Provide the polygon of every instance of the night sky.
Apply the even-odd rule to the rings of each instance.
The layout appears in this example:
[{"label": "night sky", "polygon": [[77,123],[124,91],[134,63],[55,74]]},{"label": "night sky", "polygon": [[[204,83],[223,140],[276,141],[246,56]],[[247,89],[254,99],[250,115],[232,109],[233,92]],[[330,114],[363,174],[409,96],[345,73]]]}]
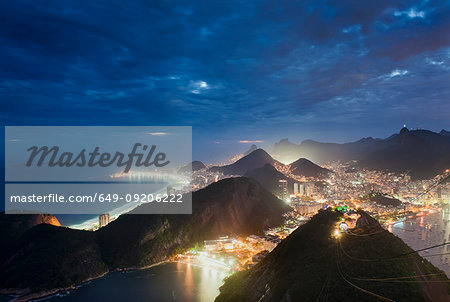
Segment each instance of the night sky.
[{"label": "night sky", "polygon": [[450,1],[349,1],[122,1],[15,1],[0,2],[0,80],[1,102],[0,117],[3,125],[192,125],[194,136],[194,156],[207,162],[223,155],[246,149],[253,140],[270,151],[274,142],[285,137],[296,143],[309,138],[322,141],[346,142],[368,136],[386,137],[400,130],[404,123],[409,127],[421,127],[435,131],[450,127]]}]

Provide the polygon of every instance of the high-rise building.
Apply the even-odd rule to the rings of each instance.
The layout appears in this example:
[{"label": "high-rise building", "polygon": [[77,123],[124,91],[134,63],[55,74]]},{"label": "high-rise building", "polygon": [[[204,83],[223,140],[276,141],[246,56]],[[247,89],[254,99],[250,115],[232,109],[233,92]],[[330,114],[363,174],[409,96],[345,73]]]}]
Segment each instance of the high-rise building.
[{"label": "high-rise building", "polygon": [[285,200],[287,200],[288,196],[287,184],[287,180],[279,180],[279,184],[280,196],[279,194],[280,199]]},{"label": "high-rise building", "polygon": [[171,186],[169,186],[171,185],[167,186],[167,195],[171,196],[169,195],[174,194],[175,194],[175,189]]},{"label": "high-rise building", "polygon": [[438,197],[441,201],[445,203],[449,203],[450,201],[450,183],[446,183],[448,184],[443,184],[438,187]]},{"label": "high-rise building", "polygon": [[301,196],[305,195],[305,183],[300,183],[299,186],[299,193]]},{"label": "high-rise building", "polygon": [[108,223],[109,225],[110,220],[110,216],[107,212],[106,214],[103,214],[99,215],[99,228],[106,226]]},{"label": "high-rise building", "polygon": [[299,184],[298,183],[294,183],[294,193],[295,195],[299,194]]},{"label": "high-rise building", "polygon": [[311,194],[311,187],[309,183],[307,184],[306,184],[305,188],[305,192],[306,196],[310,196]]}]

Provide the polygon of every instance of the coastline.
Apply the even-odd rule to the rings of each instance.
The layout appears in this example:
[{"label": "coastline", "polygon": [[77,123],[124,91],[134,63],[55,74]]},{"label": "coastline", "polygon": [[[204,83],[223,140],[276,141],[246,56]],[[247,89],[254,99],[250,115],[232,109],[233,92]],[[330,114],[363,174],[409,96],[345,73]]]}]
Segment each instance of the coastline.
[{"label": "coastline", "polygon": [[117,269],[110,271],[109,270],[97,276],[91,277],[85,280],[77,285],[74,284],[70,286],[63,288],[57,288],[39,291],[37,292],[32,292],[27,288],[8,288],[0,289],[0,295],[20,295],[14,298],[9,302],[24,302],[37,299],[46,298],[62,293],[70,291],[74,291],[92,281],[102,278],[111,273],[118,272],[123,272],[144,270],[153,267],[167,263],[173,262],[170,260],[165,260],[141,267],[134,267]]},{"label": "coastline", "polygon": [[0,289],[0,294],[7,295],[20,295],[20,296],[12,299],[11,302],[23,302],[52,296],[62,292],[72,291],[88,283],[93,280],[101,278],[107,275],[110,271],[107,271],[101,274],[87,279],[82,282],[78,285],[73,284],[73,285],[63,288],[57,288],[35,292],[30,292],[28,288],[22,289],[18,288],[16,289],[14,288]]}]

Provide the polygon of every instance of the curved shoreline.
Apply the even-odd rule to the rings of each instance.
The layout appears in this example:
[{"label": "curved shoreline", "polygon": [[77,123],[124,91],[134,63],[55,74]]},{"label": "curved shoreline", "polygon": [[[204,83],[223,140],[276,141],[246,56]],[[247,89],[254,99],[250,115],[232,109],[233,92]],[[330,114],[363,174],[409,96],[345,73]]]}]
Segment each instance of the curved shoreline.
[{"label": "curved shoreline", "polygon": [[63,288],[57,288],[35,292],[29,292],[29,288],[8,288],[0,289],[0,295],[10,295],[15,296],[20,295],[14,298],[9,302],[24,302],[44,298],[48,298],[65,292],[74,291],[90,282],[95,280],[100,279],[111,273],[118,272],[136,271],[143,270],[160,265],[171,262],[173,261],[169,260],[165,260],[153,264],[141,267],[129,268],[117,269],[110,271],[109,270],[104,273],[97,276],[91,277],[85,280],[77,285],[74,284],[70,286]]}]

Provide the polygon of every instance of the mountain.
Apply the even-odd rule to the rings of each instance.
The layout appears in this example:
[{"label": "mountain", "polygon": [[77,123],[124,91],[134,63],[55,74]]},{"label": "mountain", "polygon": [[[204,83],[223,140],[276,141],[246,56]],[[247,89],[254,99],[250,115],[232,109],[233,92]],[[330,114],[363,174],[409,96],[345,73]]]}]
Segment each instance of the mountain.
[{"label": "mountain", "polygon": [[[282,215],[291,208],[266,190],[254,180],[241,177],[225,179],[212,184],[205,188],[192,193],[193,207],[193,215],[163,215],[125,214],[104,227],[95,232],[75,230],[43,224],[32,227],[17,237],[13,243],[13,248],[4,260],[0,264],[0,292],[6,292],[22,294],[33,294],[33,299],[54,293],[56,288],[66,288],[100,276],[112,270],[144,267],[165,260],[198,244],[202,244],[203,240],[216,238],[224,234],[262,234],[264,229],[281,224],[284,220]],[[27,215],[15,215],[19,218],[27,220]]]},{"label": "mountain", "polygon": [[246,151],[242,153],[238,154],[235,155],[229,158],[229,162],[232,163],[236,162],[237,161],[243,157],[246,156],[254,151],[258,149],[258,147],[254,144],[252,144],[250,148]]},{"label": "mountain", "polygon": [[191,163],[184,166],[178,169],[178,172],[181,173],[192,172],[200,170],[206,168],[206,166],[200,161],[192,161]]},{"label": "mountain", "polygon": [[275,163],[282,164],[272,158],[267,152],[262,149],[256,149],[256,150],[245,156],[240,159],[234,163],[229,165],[221,166],[215,166],[208,169],[212,172],[220,172],[226,175],[245,175],[246,172],[254,169],[262,167],[266,164],[270,164],[272,165]]},{"label": "mountain", "polygon": [[52,224],[50,225],[60,226],[59,222],[55,216],[48,214],[29,214],[25,215],[17,214],[11,214],[5,215],[4,213],[0,213],[0,238],[2,245],[2,249],[0,249],[0,263],[5,260],[8,255],[14,248],[15,240],[28,230],[37,225],[42,224]]},{"label": "mountain", "polygon": [[286,176],[282,173],[277,170],[270,164],[266,164],[263,167],[254,169],[246,172],[245,177],[253,178],[258,182],[266,189],[275,195],[280,195],[279,180],[287,180],[288,184],[287,183],[288,193],[292,194],[293,192],[294,183],[297,181]]},{"label": "mountain", "polygon": [[285,162],[290,162],[299,158],[307,158],[310,160],[319,164],[325,164],[331,161],[345,161],[358,159],[371,148],[381,140],[375,139],[368,137],[355,142],[342,144],[334,143],[324,143],[311,140],[304,140],[298,146],[285,140],[276,143],[272,153],[274,157]]},{"label": "mountain", "polygon": [[102,259],[102,255],[94,232],[77,230],[45,224],[40,224],[27,231],[14,242],[14,251],[0,266],[0,293],[9,288],[11,293],[18,293],[22,295],[33,295],[24,300],[34,299],[54,293],[53,290],[66,288],[106,274],[109,269]]},{"label": "mountain", "polygon": [[286,163],[295,161],[298,157],[299,150],[299,146],[291,142],[286,138],[280,140],[280,142],[275,143],[273,150],[271,153],[276,158],[281,160]]},{"label": "mountain", "polygon": [[303,141],[299,146],[283,140],[276,144],[273,151],[275,158],[285,161],[285,158],[300,157],[307,158],[319,164],[324,164],[331,161],[344,161],[357,160],[359,167],[375,170],[383,170],[401,173],[408,172],[413,178],[418,179],[430,178],[440,173],[450,167],[450,137],[445,130],[438,133],[426,130],[409,130],[403,127],[400,132],[385,139],[364,138],[356,142],[340,144],[334,143],[323,143],[310,140]]},{"label": "mountain", "polygon": [[[240,234],[244,235],[260,233],[269,226],[279,225],[283,222],[282,214],[290,209],[285,203],[278,199],[252,179],[240,177],[224,179],[205,188],[192,193],[193,207],[192,215],[125,215],[98,231],[100,243],[104,252],[105,259],[110,267],[118,268],[134,266],[146,266],[166,259],[172,255],[178,254],[182,250],[208,239],[213,239],[224,234]],[[130,246],[134,247],[131,251]]]},{"label": "mountain", "polygon": [[258,149],[256,145],[254,144],[252,144],[250,148],[245,152],[244,151],[243,156],[247,156],[248,155],[254,151]]},{"label": "mountain", "polygon": [[362,212],[356,224],[361,227],[346,235],[332,236],[336,226],[342,217],[341,213],[323,209],[308,222],[300,227],[284,240],[264,259],[249,270],[238,272],[227,278],[220,290],[220,295],[216,298],[216,302],[231,301],[365,301],[380,301],[379,297],[370,294],[375,294],[389,299],[380,299],[387,301],[449,301],[450,288],[448,279],[443,272],[415,253],[400,239],[382,228],[373,218]]},{"label": "mountain", "polygon": [[326,177],[331,171],[327,169],[323,168],[304,158],[301,158],[296,161],[290,164],[290,170],[294,175],[301,176],[318,178],[322,177]]},{"label": "mountain", "polygon": [[445,131],[447,130],[443,129],[439,132],[440,135],[445,136],[450,136],[450,131]]},{"label": "mountain", "polygon": [[54,216],[50,214],[29,214],[25,215],[17,214],[10,214],[6,215],[0,212],[0,232],[0,237],[3,238],[3,231],[5,235],[11,235],[15,237],[20,235],[29,229],[39,224],[49,224],[57,226],[60,226],[58,219]]},{"label": "mountain", "polygon": [[442,173],[445,169],[450,168],[450,137],[441,135],[427,130],[410,130],[403,128],[400,133],[382,141],[374,150],[368,152],[368,155],[361,159],[361,166],[371,169],[382,170],[387,170],[397,172],[409,172],[413,178],[421,179],[434,177],[437,174]]}]

